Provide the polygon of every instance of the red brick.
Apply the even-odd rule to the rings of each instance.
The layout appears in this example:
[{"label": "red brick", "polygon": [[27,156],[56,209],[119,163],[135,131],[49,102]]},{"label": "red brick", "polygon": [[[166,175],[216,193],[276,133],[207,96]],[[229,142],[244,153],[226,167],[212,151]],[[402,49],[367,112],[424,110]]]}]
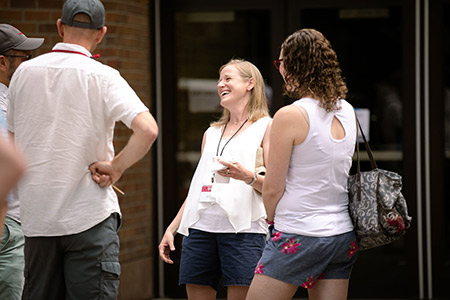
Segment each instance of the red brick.
[{"label": "red brick", "polygon": [[136,27],[129,24],[125,25],[120,25],[108,26],[108,30],[109,34],[122,34],[125,36],[132,36],[144,38],[148,38],[149,31],[143,26],[138,26]]},{"label": "red brick", "polygon": [[115,35],[110,34],[112,35],[105,37],[105,41],[107,45],[116,44],[116,45],[120,44],[122,46],[127,47],[131,47],[143,49],[147,49],[150,47],[149,43],[150,43],[148,38],[147,37],[143,38],[137,37],[139,38],[127,36],[129,37],[127,37]]},{"label": "red brick", "polygon": [[25,14],[24,19],[28,21],[49,21],[50,19],[50,13],[47,11],[25,11]]},{"label": "red brick", "polygon": [[57,10],[55,11],[51,11],[50,14],[50,19],[54,21],[56,23],[57,20],[61,18],[61,14],[62,14],[61,10]]},{"label": "red brick", "polygon": [[148,26],[149,20],[146,16],[138,15],[129,15],[128,18],[127,22],[131,24],[138,25]]},{"label": "red brick", "polygon": [[12,22],[14,23],[9,23],[14,26],[24,33],[26,36],[31,37],[38,36],[37,32],[36,34],[37,28],[36,24],[28,23],[16,22]]},{"label": "red brick", "polygon": [[38,8],[43,8],[50,9],[57,8],[61,10],[64,2],[64,0],[39,0],[38,4]]},{"label": "red brick", "polygon": [[131,73],[127,72],[123,72],[122,74],[125,79],[129,81],[144,81],[148,82],[149,78],[149,76],[145,73],[134,73],[136,72]]},{"label": "red brick", "polygon": [[[62,39],[56,31],[56,35],[55,35],[51,37],[51,42],[52,40],[51,44],[52,48],[56,43],[62,42]],[[56,29],[56,26],[55,27]]]},{"label": "red brick", "polygon": [[47,23],[43,24],[38,24],[39,32],[44,33],[56,33],[57,35],[57,28],[55,23]]},{"label": "red brick", "polygon": [[143,12],[147,14],[149,5],[148,3],[135,3],[132,1],[127,1],[129,2],[111,3],[104,2],[105,10],[109,12],[113,12],[115,11],[122,12],[126,12],[129,14],[136,14],[141,15]]},{"label": "red brick", "polygon": [[99,54],[100,52],[101,56],[107,57],[110,56],[119,56],[120,52],[120,50],[119,49],[107,48],[105,49],[98,49],[98,51],[96,53],[98,52]]},{"label": "red brick", "polygon": [[10,0],[11,9],[12,8],[35,8],[35,1],[33,0]]},{"label": "red brick", "polygon": [[129,14],[125,14],[122,12],[112,12],[106,14],[106,20],[107,24],[112,25],[128,24],[137,25],[148,25],[149,19],[144,15]]},{"label": "red brick", "polygon": [[9,10],[7,11],[3,10],[1,11],[0,12],[0,20],[2,20],[2,22],[11,24],[13,22],[18,20],[22,20],[22,16],[23,16],[22,12],[15,10]]}]

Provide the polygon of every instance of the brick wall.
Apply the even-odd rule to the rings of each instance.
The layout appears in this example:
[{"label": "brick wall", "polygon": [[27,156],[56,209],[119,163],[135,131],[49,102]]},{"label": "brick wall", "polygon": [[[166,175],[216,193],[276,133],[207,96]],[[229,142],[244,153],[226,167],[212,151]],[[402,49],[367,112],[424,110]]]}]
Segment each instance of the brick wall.
[{"label": "brick wall", "polygon": [[[152,189],[153,176],[151,155],[148,154],[143,160],[128,170],[117,184],[127,194],[119,197],[123,215],[123,225],[119,233],[121,242],[120,259],[122,267],[122,272],[120,288],[120,299],[148,299],[154,296],[153,278],[155,261],[157,262],[154,251],[154,246],[157,242],[153,234],[153,214],[152,209],[155,196]],[[106,24],[108,31],[105,38],[94,53],[100,53],[100,61],[119,70],[147,106],[151,107],[151,71],[150,22],[150,0],[102,0],[106,10]],[[56,21],[61,15],[61,10],[64,0],[0,0],[0,23],[8,23],[17,27],[29,37],[45,37],[45,43],[35,54],[41,54],[49,51],[55,43],[61,41],[56,28]],[[114,144],[117,152],[124,147],[131,132],[127,127],[120,123],[116,127]]]}]

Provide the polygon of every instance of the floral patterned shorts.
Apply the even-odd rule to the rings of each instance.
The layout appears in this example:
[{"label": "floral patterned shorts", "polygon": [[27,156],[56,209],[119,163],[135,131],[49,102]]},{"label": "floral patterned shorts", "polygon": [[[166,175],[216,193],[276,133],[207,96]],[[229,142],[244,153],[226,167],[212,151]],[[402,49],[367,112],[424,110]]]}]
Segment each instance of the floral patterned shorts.
[{"label": "floral patterned shorts", "polygon": [[285,282],[306,288],[311,288],[317,280],[324,279],[349,279],[352,269],[357,257],[358,251],[355,233],[353,231],[335,236],[325,237],[312,237],[286,233],[274,230],[265,248],[262,256],[255,270],[255,274],[262,274],[279,280]]}]

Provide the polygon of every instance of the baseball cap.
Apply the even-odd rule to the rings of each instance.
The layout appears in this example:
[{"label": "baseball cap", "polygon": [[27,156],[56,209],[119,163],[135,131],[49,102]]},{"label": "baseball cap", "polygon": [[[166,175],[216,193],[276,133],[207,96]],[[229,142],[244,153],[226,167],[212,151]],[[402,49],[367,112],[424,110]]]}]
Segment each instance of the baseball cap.
[{"label": "baseball cap", "polygon": [[14,27],[8,24],[0,24],[0,55],[12,49],[25,51],[34,50],[40,47],[44,43],[44,38],[29,38],[24,35],[21,31]]},{"label": "baseball cap", "polygon": [[[62,15],[61,20],[63,24],[75,27],[90,29],[100,29],[104,26],[105,20],[105,10],[103,5],[100,0],[67,0],[64,4],[62,10]],[[83,13],[89,16],[92,22],[79,22],[73,20],[75,16],[80,13]]]}]

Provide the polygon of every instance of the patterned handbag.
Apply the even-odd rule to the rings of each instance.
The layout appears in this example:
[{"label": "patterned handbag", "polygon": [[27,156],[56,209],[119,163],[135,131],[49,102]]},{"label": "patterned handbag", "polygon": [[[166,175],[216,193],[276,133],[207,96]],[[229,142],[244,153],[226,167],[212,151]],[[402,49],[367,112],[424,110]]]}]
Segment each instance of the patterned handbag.
[{"label": "patterned handbag", "polygon": [[357,174],[349,176],[348,180],[349,202],[349,211],[354,225],[358,243],[359,250],[364,250],[384,245],[392,242],[404,235],[406,231],[410,226],[412,218],[408,215],[407,204],[401,192],[402,184],[402,177],[396,173],[380,169],[378,169],[371,150],[367,142],[358,119],[357,120],[357,132],[360,129],[370,161],[372,170],[367,172],[360,172],[359,142],[357,140]]}]

